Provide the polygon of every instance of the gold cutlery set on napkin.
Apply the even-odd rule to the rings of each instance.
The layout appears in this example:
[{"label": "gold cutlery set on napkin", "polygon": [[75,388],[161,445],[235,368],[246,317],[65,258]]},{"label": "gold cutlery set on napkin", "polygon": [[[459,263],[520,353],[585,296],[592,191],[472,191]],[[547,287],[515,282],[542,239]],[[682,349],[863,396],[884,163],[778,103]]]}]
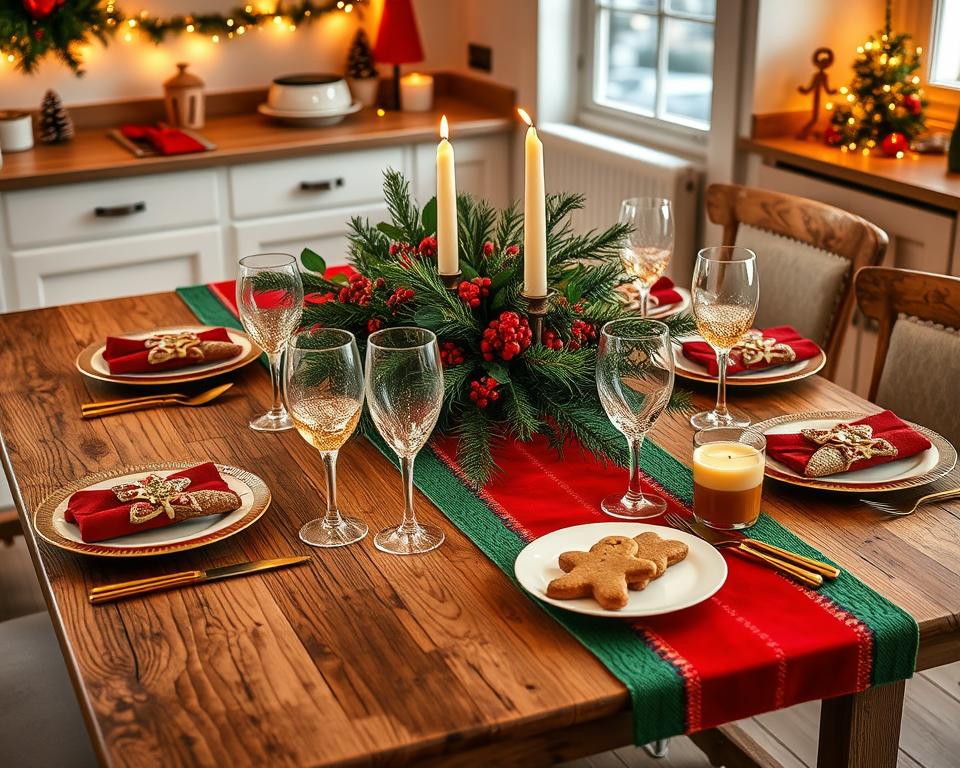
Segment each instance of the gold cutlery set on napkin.
[{"label": "gold cutlery set on napkin", "polygon": [[160,407],[179,406],[192,407],[203,406],[218,398],[232,387],[234,383],[226,383],[192,396],[179,393],[166,393],[81,404],[81,414],[84,419],[96,418],[112,414],[150,409]]}]

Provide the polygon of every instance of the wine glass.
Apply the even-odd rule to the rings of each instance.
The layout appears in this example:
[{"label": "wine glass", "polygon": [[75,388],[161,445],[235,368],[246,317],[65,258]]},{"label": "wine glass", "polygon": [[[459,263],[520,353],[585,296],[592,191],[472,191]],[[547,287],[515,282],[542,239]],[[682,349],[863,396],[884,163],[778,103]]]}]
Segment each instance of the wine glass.
[{"label": "wine glass", "polygon": [[621,262],[627,274],[634,278],[633,284],[640,294],[640,317],[647,317],[650,289],[664,273],[672,254],[674,245],[674,220],[670,201],[666,199],[641,197],[623,200],[620,207],[619,223],[631,225],[631,229],[621,247]]},{"label": "wine glass", "polygon": [[268,412],[248,423],[252,430],[273,432],[290,429],[294,426],[284,406],[281,394],[280,378],[281,374],[280,361],[286,342],[299,325],[303,308],[304,291],[296,259],[288,254],[269,253],[247,256],[239,260],[239,276],[236,286],[240,319],[245,330],[268,356],[273,392],[272,407]]},{"label": "wine glass", "polygon": [[692,282],[692,310],[699,333],[716,352],[718,367],[718,399],[714,410],[698,413],[691,417],[691,424],[698,429],[717,427],[745,427],[751,423],[748,418],[731,414],[726,407],[726,370],[730,351],[752,326],[758,306],[759,294],[759,279],[755,253],[747,248],[732,246],[717,246],[703,249],[698,253]]},{"label": "wine glass", "polygon": [[629,318],[607,322],[601,330],[596,369],[596,381],[601,402],[612,423],[626,437],[629,448],[629,485],[625,495],[614,494],[603,499],[601,507],[605,513],[614,517],[628,519],[643,519],[661,514],[666,508],[666,502],[658,496],[643,493],[641,486],[640,456],[644,437],[668,404],[673,390],[674,374],[674,360],[669,328],[659,321]]},{"label": "wine glass", "polygon": [[284,370],[284,393],[291,419],[301,436],[319,451],[325,465],[327,488],[327,508],[324,517],[309,521],[299,530],[300,539],[309,545],[321,547],[343,546],[361,540],[368,533],[368,526],[359,519],[342,516],[338,508],[336,488],[336,463],[339,450],[355,430],[360,419],[364,394],[364,379],[359,352],[353,334],[345,330],[331,329],[319,329],[296,333],[288,342]]},{"label": "wine glass", "polygon": [[396,327],[375,332],[368,337],[366,356],[366,394],[372,420],[380,434],[400,459],[405,497],[405,508],[402,524],[379,531],[374,538],[374,545],[382,551],[395,554],[412,554],[426,552],[438,547],[444,539],[443,531],[435,526],[417,523],[413,506],[413,472],[415,457],[428,438],[439,416],[443,400],[444,386],[436,336],[428,330],[414,327]]}]

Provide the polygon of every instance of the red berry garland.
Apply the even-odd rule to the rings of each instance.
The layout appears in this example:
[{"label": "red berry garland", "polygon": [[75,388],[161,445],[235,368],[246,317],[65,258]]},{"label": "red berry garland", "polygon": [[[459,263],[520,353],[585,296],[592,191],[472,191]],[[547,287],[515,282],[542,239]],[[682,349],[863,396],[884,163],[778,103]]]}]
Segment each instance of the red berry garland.
[{"label": "red berry garland", "polygon": [[499,382],[494,378],[489,376],[485,376],[478,380],[474,380],[470,382],[470,387],[469,398],[481,409],[485,408],[492,402],[499,400],[499,392],[495,390]]},{"label": "red berry garland", "polygon": [[471,280],[460,282],[457,289],[459,297],[465,304],[474,309],[479,307],[481,303],[481,298],[486,298],[489,294],[491,279],[488,277],[476,277]]},{"label": "red berry garland", "polygon": [[465,360],[463,348],[451,341],[445,341],[440,344],[440,357],[443,368],[462,364]]},{"label": "red berry garland", "polygon": [[492,320],[484,331],[480,345],[482,354],[486,361],[491,361],[498,355],[507,362],[520,354],[531,345],[532,333],[527,319],[512,311],[503,311],[498,319]]}]

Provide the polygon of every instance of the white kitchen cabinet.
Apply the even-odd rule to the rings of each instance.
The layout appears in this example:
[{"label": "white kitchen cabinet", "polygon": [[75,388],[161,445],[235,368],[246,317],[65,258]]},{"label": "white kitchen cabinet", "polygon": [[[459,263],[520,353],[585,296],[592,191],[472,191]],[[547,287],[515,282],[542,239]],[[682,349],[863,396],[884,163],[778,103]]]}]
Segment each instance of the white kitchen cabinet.
[{"label": "white kitchen cabinet", "polygon": [[347,260],[349,222],[353,215],[368,219],[373,223],[384,220],[388,214],[385,206],[381,201],[375,204],[361,207],[255,220],[234,224],[232,229],[236,252],[227,276],[236,277],[236,260],[243,256],[256,253],[277,252],[299,255],[303,248],[309,247],[323,257],[329,266],[345,264]]},{"label": "white kitchen cabinet", "polygon": [[[495,207],[504,207],[510,203],[510,163],[511,151],[509,135],[495,135],[453,140],[457,189],[458,193],[467,193],[485,200]],[[415,176],[414,193],[421,205],[436,194],[436,143],[423,143],[415,146]]]},{"label": "white kitchen cabinet", "polygon": [[222,279],[222,248],[220,226],[210,226],[78,244],[14,251],[8,260],[19,309],[25,309],[171,290],[180,286]]}]

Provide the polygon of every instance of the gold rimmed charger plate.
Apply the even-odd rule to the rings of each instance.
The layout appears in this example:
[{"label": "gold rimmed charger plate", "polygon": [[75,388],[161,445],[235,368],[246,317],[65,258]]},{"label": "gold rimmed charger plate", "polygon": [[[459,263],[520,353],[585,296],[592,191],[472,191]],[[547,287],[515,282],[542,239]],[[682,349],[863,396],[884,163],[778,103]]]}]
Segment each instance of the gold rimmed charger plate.
[{"label": "gold rimmed charger plate", "polygon": [[[819,348],[819,355],[806,360],[747,373],[728,375],[726,379],[727,387],[737,387],[767,386],[801,380],[817,374],[825,366],[827,359],[825,352]],[[706,369],[683,356],[681,343],[679,339],[675,351],[675,376],[688,380],[716,384],[719,378],[708,373]],[[682,341],[701,340],[699,336],[695,339],[687,338]]]},{"label": "gold rimmed charger plate", "polygon": [[[260,357],[261,350],[246,333],[230,328],[226,328],[231,340],[242,347],[242,352],[235,357],[191,367],[154,373],[117,375],[110,374],[102,353],[106,346],[105,342],[95,342],[81,351],[76,360],[76,367],[82,374],[91,378],[117,384],[145,386],[158,386],[185,383],[214,377],[242,368]],[[146,338],[152,335],[187,331],[197,333],[210,330],[217,326],[177,326],[115,334],[130,338]]]},{"label": "gold rimmed charger plate", "polygon": [[[900,490],[927,484],[950,472],[957,463],[957,451],[947,439],[930,429],[910,422],[906,423],[931,441],[931,448],[915,456],[859,470],[817,478],[803,476],[771,458],[768,451],[765,466],[765,476],[787,483],[808,488],[853,493],[867,493]],[[773,432],[797,432],[806,428],[829,428],[839,423],[857,420],[869,415],[861,412],[839,411],[790,414],[773,418],[751,425],[750,429],[765,434]]]},{"label": "gold rimmed charger plate", "polygon": [[190,519],[168,526],[96,543],[86,543],[81,540],[79,529],[75,524],[66,522],[64,515],[70,496],[78,490],[100,489],[142,478],[151,473],[167,474],[198,465],[198,461],[180,461],[127,466],[89,475],[52,493],[39,506],[33,516],[34,528],[39,536],[56,547],[81,554],[109,557],[139,557],[175,553],[204,546],[233,536],[256,522],[271,505],[271,493],[265,482],[258,476],[240,468],[218,464],[217,468],[227,484],[241,498],[241,507],[233,512]]}]

